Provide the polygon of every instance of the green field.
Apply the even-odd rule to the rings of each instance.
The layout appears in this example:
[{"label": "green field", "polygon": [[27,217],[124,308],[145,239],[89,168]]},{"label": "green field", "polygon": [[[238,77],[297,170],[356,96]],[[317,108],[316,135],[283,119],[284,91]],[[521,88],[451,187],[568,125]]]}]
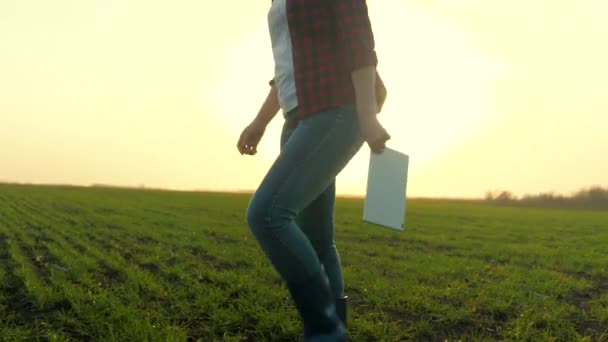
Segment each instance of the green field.
[{"label": "green field", "polygon": [[[215,194],[92,188],[0,185],[0,341],[42,340],[59,341],[265,341],[300,340],[301,324],[284,285],[263,255],[245,224],[245,209],[250,195]],[[608,212],[492,206],[484,203],[438,200],[410,200],[406,233],[400,233],[361,223],[362,200],[339,199],[336,214],[337,244],[343,261],[347,294],[350,298],[349,336],[351,341],[442,341],[446,340],[608,341]]]}]

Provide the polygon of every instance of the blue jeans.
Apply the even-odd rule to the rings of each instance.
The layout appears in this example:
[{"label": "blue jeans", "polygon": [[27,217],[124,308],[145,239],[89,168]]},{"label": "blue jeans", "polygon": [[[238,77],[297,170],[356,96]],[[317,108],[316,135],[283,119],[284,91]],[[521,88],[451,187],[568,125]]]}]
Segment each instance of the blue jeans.
[{"label": "blue jeans", "polygon": [[334,224],[335,178],[359,150],[364,141],[360,133],[355,105],[346,105],[339,108],[327,110],[295,122],[290,118],[286,119],[281,138],[281,152],[252,198],[247,211],[247,222],[254,236],[276,270],[288,284],[296,284],[304,282],[312,276],[325,270],[334,298],[343,297],[344,285],[339,256],[334,241]]}]

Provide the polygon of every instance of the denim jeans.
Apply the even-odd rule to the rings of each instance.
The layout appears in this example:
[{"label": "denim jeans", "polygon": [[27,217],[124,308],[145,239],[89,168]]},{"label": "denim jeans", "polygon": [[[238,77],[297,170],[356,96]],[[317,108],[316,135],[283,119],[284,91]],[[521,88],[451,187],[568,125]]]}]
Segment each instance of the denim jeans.
[{"label": "denim jeans", "polygon": [[339,256],[334,241],[334,224],[335,178],[362,146],[364,141],[360,133],[355,105],[346,105],[339,108],[324,111],[296,122],[290,116],[286,119],[281,138],[281,152],[253,196],[247,210],[247,220],[251,231],[273,266],[287,283],[300,283],[317,273],[325,270],[334,298],[343,297],[344,285]]}]

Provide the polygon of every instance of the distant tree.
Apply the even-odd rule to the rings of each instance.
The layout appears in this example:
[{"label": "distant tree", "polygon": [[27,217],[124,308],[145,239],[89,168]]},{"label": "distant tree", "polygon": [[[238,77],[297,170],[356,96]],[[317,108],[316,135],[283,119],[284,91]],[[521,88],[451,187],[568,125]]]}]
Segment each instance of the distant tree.
[{"label": "distant tree", "polygon": [[495,201],[500,202],[510,202],[515,200],[516,199],[514,195],[511,192],[507,191],[502,191],[495,199]]},{"label": "distant tree", "polygon": [[598,186],[594,186],[587,189],[580,190],[574,197],[574,198],[592,201],[604,201],[608,200],[608,189],[604,189]]},{"label": "distant tree", "polygon": [[505,190],[496,190],[494,191],[490,191],[486,192],[485,199],[489,201],[498,201],[507,202],[513,200],[517,198],[510,192]]},{"label": "distant tree", "polygon": [[488,201],[493,201],[495,197],[493,192],[491,191],[487,191],[485,196],[485,200]]},{"label": "distant tree", "polygon": [[573,197],[573,201],[580,205],[595,207],[599,207],[608,208],[608,190],[598,186],[594,186],[587,189],[583,189],[576,193]]}]

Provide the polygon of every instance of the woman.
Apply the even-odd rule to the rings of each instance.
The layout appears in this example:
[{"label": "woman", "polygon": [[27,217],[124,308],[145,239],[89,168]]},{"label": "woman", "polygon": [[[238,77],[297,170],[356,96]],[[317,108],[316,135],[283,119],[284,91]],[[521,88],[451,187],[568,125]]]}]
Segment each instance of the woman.
[{"label": "woman", "polygon": [[252,198],[247,211],[247,221],[251,231],[274,267],[284,280],[304,323],[304,337],[306,341],[340,341],[346,338],[344,285],[339,256],[335,246],[333,217],[335,196],[335,178],[366,141],[374,153],[382,152],[390,136],[375,117],[382,107],[386,91],[376,71],[377,57],[374,48],[374,39],[365,0],[274,0],[268,15],[269,28],[275,64],[275,72],[268,95],[256,117],[243,131],[237,145],[241,154],[254,155],[267,125],[281,108],[285,119],[281,140],[281,152]]}]

